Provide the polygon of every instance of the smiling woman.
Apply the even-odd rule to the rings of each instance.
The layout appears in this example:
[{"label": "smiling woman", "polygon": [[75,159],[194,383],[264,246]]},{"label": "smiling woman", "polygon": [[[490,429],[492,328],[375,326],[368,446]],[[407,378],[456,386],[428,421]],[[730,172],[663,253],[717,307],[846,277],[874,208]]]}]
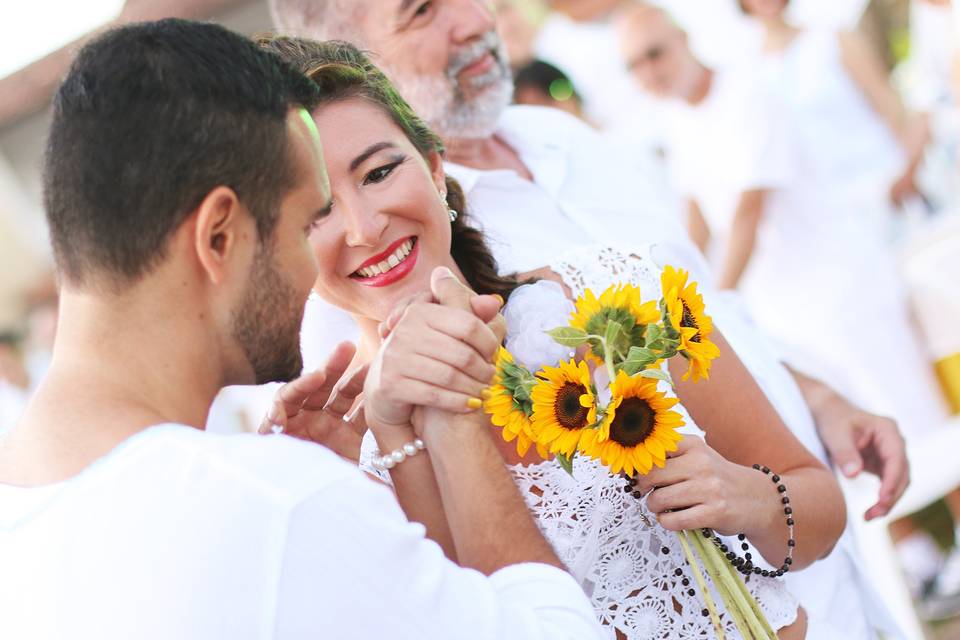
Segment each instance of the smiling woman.
[{"label": "smiling woman", "polygon": [[430,270],[437,265],[448,266],[479,293],[501,295],[505,300],[518,283],[511,277],[499,276],[495,262],[479,232],[470,225],[463,194],[456,181],[445,176],[441,164],[442,142],[411,109],[381,72],[352,45],[333,41],[324,43],[289,37],[266,37],[258,43],[296,65],[320,87],[323,98],[313,114],[322,139],[338,142],[323,149],[333,192],[333,215],[318,221],[312,240],[321,268],[315,289],[320,295],[354,314],[361,324],[382,320],[397,301],[428,287]]}]

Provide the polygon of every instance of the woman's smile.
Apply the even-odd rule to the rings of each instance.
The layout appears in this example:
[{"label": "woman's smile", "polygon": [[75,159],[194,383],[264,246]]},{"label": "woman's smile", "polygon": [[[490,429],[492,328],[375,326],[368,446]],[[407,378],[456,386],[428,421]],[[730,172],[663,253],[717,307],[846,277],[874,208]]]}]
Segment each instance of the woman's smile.
[{"label": "woman's smile", "polygon": [[419,246],[416,236],[410,236],[396,241],[389,246],[387,250],[368,259],[349,276],[359,283],[367,286],[376,287],[388,286],[402,279],[412,271],[416,264],[419,253]]}]

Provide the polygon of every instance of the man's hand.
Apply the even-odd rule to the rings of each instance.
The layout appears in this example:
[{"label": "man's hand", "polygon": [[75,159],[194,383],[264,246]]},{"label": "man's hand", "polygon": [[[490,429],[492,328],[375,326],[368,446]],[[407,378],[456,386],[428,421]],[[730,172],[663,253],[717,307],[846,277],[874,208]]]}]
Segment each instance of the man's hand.
[{"label": "man's hand", "polygon": [[845,476],[853,478],[863,471],[878,476],[881,481],[877,502],[868,509],[864,516],[867,521],[886,515],[901,497],[909,483],[909,470],[904,441],[896,424],[892,419],[868,413],[851,405],[841,398],[835,407],[824,408],[817,415],[817,425],[820,436],[832,459]]},{"label": "man's hand", "polygon": [[[504,333],[491,327],[502,325],[502,320],[489,323],[479,317],[474,309],[479,306],[482,311],[491,311],[494,317],[501,303],[493,296],[477,296],[458,281],[447,268],[436,268],[432,280],[434,286],[429,299],[424,295],[402,303],[402,311],[389,317],[381,328],[381,336],[387,336],[371,365],[366,384],[365,409],[368,422],[374,430],[403,428],[409,425],[414,406],[432,406],[456,413],[464,413],[478,409],[481,391],[489,385],[495,372],[491,362]],[[451,304],[445,291],[452,286],[463,298],[463,304]]]},{"label": "man's hand", "polygon": [[265,434],[280,431],[288,435],[326,446],[341,456],[355,461],[359,459],[360,446],[366,427],[362,414],[351,422],[344,421],[343,417],[351,407],[362,390],[368,367],[362,366],[346,374],[355,352],[353,343],[342,343],[334,350],[324,368],[305,375],[281,387],[275,396],[272,408],[261,424],[259,432]]}]

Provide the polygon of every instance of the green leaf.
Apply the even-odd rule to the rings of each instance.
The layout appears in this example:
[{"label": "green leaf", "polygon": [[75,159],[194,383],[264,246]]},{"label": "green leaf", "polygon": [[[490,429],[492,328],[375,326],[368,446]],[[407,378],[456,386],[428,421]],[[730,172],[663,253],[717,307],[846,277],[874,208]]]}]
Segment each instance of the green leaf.
[{"label": "green leaf", "polygon": [[648,369],[640,371],[639,374],[642,377],[660,380],[667,382],[672,385],[674,384],[669,373],[661,369]]},{"label": "green leaf", "polygon": [[575,453],[569,457],[563,454],[556,454],[555,458],[563,470],[572,476],[573,476],[573,458],[576,454]]},{"label": "green leaf", "polygon": [[586,332],[580,329],[565,326],[556,328],[546,332],[556,342],[564,346],[573,347],[579,347],[587,341],[588,335]]},{"label": "green leaf", "polygon": [[653,343],[660,341],[663,336],[663,329],[660,324],[656,323],[646,324],[644,336],[648,347]]},{"label": "green leaf", "polygon": [[630,348],[627,359],[622,363],[622,370],[629,375],[633,375],[645,369],[654,363],[659,359],[659,355],[655,352],[647,348],[634,346]]},{"label": "green leaf", "polygon": [[607,325],[605,332],[604,340],[608,346],[614,348],[617,343],[617,340],[623,329],[622,325],[618,322],[610,320]]}]

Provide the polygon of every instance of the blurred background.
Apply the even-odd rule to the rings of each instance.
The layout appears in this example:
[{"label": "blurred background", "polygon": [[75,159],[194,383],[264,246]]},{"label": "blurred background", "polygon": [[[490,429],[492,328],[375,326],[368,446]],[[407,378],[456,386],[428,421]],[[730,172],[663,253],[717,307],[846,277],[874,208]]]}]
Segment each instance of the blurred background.
[{"label": "blurred background", "polygon": [[[56,327],[57,294],[42,212],[40,167],[53,93],[79,45],[97,33],[113,25],[172,16],[214,21],[247,35],[272,29],[266,0],[86,0],[82,2],[35,0],[0,6],[0,21],[9,28],[0,43],[0,432],[14,423],[46,368]],[[958,106],[960,10],[948,0],[792,0],[788,8],[790,22],[803,28],[856,30],[864,36],[902,102],[925,119],[929,134],[906,194],[895,203],[887,235],[905,281],[930,368],[936,373],[942,396],[954,414],[960,411],[960,110]],[[638,150],[664,161],[669,152],[664,143],[661,107],[637,87],[623,62],[610,14],[617,0],[493,0],[516,75],[516,102],[557,107],[583,119],[619,146]],[[881,523],[857,530],[870,563],[890,568],[875,573],[875,587],[885,594],[908,638],[960,638],[960,558],[955,547],[954,523],[941,497],[960,480],[942,470],[928,481],[915,471],[913,480],[919,488],[897,516],[914,511],[931,544],[898,545],[899,561]],[[745,15],[736,0],[660,0],[659,4],[687,31],[693,50],[704,63],[715,68],[740,68],[761,57],[763,37],[761,25]],[[211,428],[227,432],[252,430],[259,423],[269,390],[227,389],[210,413]],[[960,469],[951,450],[943,465]],[[851,501],[874,486],[865,490],[850,489]]]}]

